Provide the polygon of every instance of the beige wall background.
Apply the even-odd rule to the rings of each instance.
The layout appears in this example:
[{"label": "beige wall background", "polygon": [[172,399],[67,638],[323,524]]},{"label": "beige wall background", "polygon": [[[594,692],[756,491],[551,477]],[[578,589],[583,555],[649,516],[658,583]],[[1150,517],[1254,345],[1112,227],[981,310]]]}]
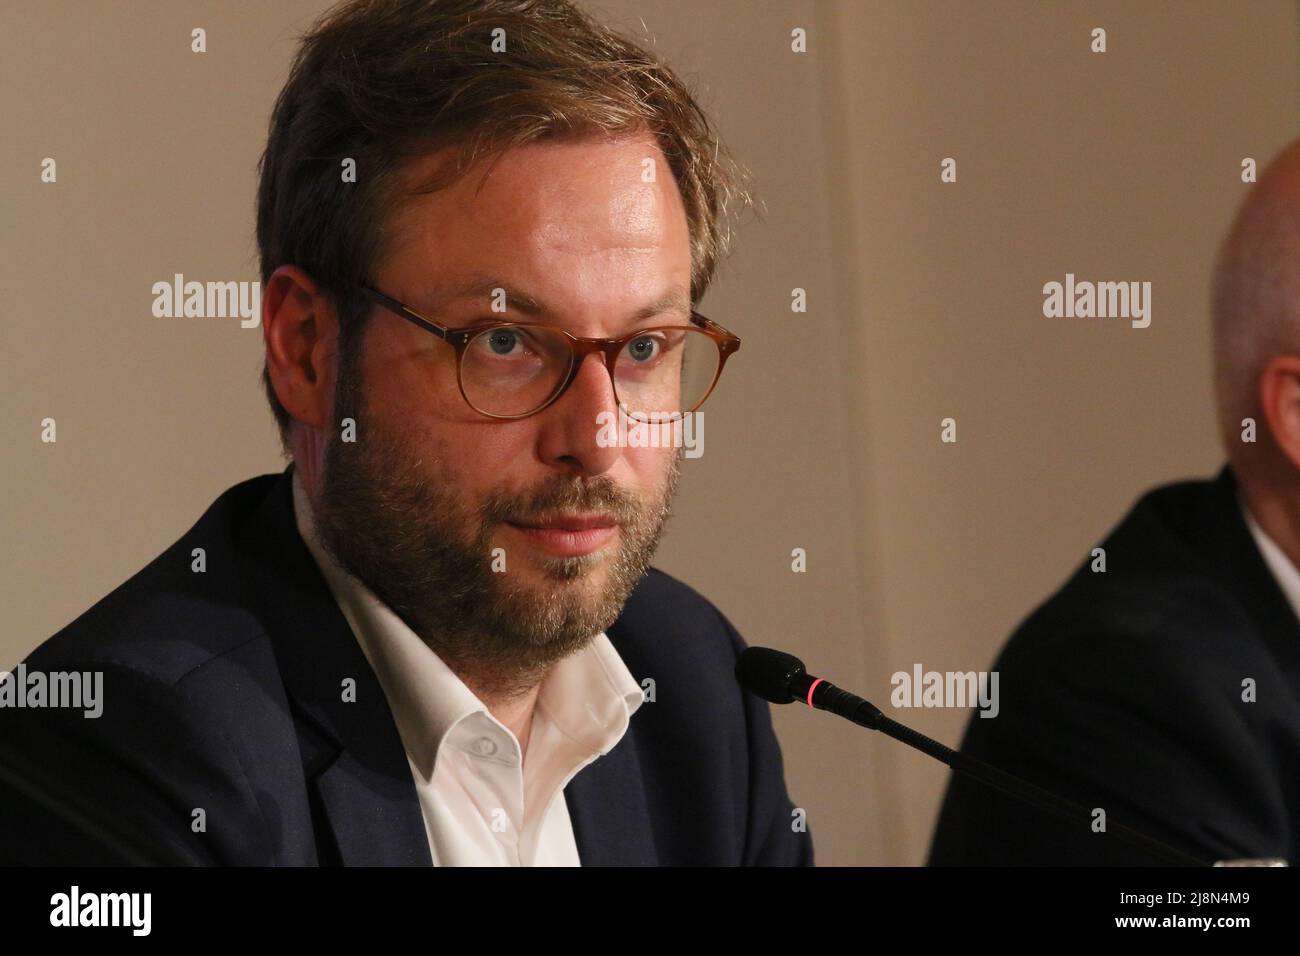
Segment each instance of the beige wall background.
[{"label": "beige wall background", "polygon": [[[1208,276],[1214,248],[1243,192],[1241,159],[1265,161],[1300,131],[1300,14],[1294,1],[1139,3],[795,2],[607,0],[586,7],[648,42],[693,82],[735,153],[754,172],[766,214],[750,221],[703,307],[746,343],[710,404],[705,456],[686,463],[678,508],[657,564],[709,596],[753,643],[798,652],[812,670],[887,706],[893,671],[985,669],[1014,624],[1058,585],[1149,484],[1210,473],[1219,465],[1209,387]],[[252,198],[265,125],[300,31],[326,6],[318,0],[131,4],[63,1],[0,9],[0,76],[6,133],[0,143],[3,445],[0,667],[8,667],[173,542],[226,486],[283,465],[258,385],[261,337],[234,319],[155,319],[151,284],[169,279],[256,280]],[[922,863],[948,771],[940,765],[828,715],[790,707],[773,711],[794,801],[807,810],[821,865]],[[1042,317],[1042,286],[1070,272],[1085,280],[1152,281],[1152,325]],[[968,714],[917,708],[894,716],[955,747]],[[1093,27],[1107,29],[1108,53],[1088,51]],[[208,53],[190,53],[190,29],[207,30]],[[956,418],[958,442],[940,443],[940,419]],[[39,182],[44,157],[57,159],[58,184]],[[940,183],[942,158],[957,159],[958,182]],[[57,419],[57,443],[39,441],[44,417]],[[808,312],[790,312],[793,288],[807,290]],[[794,547],[807,549],[808,572],[791,573]],[[807,30],[808,53],[790,51],[794,28]]]}]

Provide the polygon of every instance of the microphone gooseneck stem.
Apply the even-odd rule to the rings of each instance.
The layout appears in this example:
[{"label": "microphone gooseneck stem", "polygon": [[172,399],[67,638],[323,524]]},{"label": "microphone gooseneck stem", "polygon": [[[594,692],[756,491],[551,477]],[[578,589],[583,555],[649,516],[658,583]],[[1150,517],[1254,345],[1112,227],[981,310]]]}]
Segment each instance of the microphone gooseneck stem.
[{"label": "microphone gooseneck stem", "polygon": [[[1072,822],[1091,824],[1093,813],[1087,808],[968,755],[954,750],[888,717],[873,704],[821,679],[801,676],[793,683],[806,685],[797,688],[806,703],[813,707],[834,712],[862,726],[879,731],[939,760],[951,768],[1011,796],[1018,797]],[[1177,849],[1118,822],[1109,822],[1108,828],[1130,844],[1174,865],[1210,866],[1210,862]]]}]

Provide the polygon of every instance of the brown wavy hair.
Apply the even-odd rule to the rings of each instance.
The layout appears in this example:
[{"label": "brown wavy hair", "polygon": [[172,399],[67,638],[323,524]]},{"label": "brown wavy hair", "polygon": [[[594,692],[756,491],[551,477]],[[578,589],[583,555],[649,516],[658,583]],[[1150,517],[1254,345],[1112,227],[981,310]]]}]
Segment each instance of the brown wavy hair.
[{"label": "brown wavy hair", "polygon": [[[272,114],[267,145],[259,166],[257,237],[263,286],[280,265],[295,264],[316,279],[340,316],[340,351],[346,357],[357,344],[370,306],[355,292],[387,254],[384,225],[404,199],[397,175],[407,161],[448,146],[453,160],[437,180],[420,184],[411,195],[433,191],[456,181],[478,160],[539,139],[648,131],[655,137],[676,179],[689,223],[692,265],[691,298],[698,303],[732,242],[732,222],[743,209],[754,207],[747,171],[732,159],[690,91],[667,66],[629,39],[597,23],[566,0],[348,0],[328,10],[304,36]],[[278,400],[264,366],[263,383],[287,451],[290,416]],[[343,182],[342,163],[349,158],[356,162],[356,183]],[[505,51],[492,51],[497,29],[504,31]]]}]

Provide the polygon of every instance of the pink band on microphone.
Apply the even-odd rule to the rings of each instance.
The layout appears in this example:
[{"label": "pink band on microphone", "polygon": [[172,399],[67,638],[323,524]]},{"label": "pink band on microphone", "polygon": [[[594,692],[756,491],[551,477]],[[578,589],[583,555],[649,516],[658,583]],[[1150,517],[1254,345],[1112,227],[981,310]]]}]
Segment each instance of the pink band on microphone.
[{"label": "pink band on microphone", "polygon": [[810,685],[807,697],[807,703],[810,708],[814,706],[812,701],[813,693],[818,684],[822,683],[824,679],[818,678]]}]

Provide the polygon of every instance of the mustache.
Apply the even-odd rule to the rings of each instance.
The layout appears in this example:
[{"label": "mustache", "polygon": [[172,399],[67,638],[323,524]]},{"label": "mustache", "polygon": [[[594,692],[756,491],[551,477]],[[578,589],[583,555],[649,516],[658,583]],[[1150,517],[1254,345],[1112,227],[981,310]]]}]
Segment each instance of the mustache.
[{"label": "mustache", "polygon": [[551,482],[521,496],[504,492],[493,494],[485,501],[481,510],[484,526],[513,522],[525,522],[562,512],[600,513],[609,515],[619,526],[634,523],[640,516],[639,500],[633,495],[621,489],[608,477],[602,476],[594,479],[579,479]]}]

